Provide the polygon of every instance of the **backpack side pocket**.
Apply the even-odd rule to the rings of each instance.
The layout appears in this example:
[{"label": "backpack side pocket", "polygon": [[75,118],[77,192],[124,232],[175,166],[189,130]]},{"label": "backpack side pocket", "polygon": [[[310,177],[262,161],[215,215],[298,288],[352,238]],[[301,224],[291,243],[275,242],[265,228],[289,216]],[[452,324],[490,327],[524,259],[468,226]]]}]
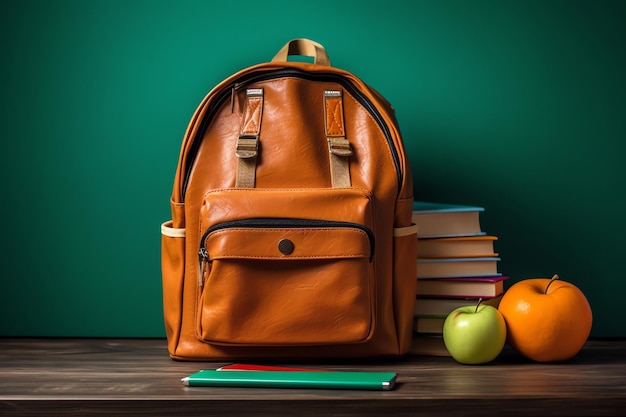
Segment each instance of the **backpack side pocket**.
[{"label": "backpack side pocket", "polygon": [[172,228],[172,220],[161,224],[161,257],[164,321],[168,344],[168,350],[172,356],[175,352],[176,345],[181,326],[182,315],[180,299],[180,295],[182,292],[185,269],[185,228]]}]

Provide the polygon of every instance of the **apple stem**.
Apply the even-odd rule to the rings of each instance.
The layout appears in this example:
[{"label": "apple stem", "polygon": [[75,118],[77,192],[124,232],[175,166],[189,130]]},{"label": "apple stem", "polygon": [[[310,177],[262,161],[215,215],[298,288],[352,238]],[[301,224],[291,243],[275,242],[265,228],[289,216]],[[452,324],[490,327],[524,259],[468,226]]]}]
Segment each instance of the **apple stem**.
[{"label": "apple stem", "polygon": [[548,290],[548,289],[553,282],[559,279],[559,278],[558,274],[554,274],[547,286],[544,292],[544,294],[547,294]]},{"label": "apple stem", "polygon": [[477,313],[478,308],[481,303],[483,300],[483,298],[479,298],[478,302],[476,306],[475,313]]}]

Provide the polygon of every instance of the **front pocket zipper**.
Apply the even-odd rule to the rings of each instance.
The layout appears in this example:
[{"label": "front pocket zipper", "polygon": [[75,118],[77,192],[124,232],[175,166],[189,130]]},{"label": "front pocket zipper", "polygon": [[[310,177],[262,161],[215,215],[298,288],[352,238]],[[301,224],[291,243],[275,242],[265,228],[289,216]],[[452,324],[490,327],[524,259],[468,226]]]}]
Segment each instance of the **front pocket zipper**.
[{"label": "front pocket zipper", "polygon": [[347,229],[358,230],[365,233],[368,237],[370,253],[369,258],[370,264],[374,256],[375,241],[373,232],[368,228],[360,224],[352,222],[307,219],[291,218],[251,218],[222,222],[209,227],[203,234],[200,240],[200,248],[198,254],[199,259],[198,280],[198,285],[203,286],[204,278],[206,267],[211,260],[211,256],[206,247],[206,240],[212,233],[227,229],[334,229]]},{"label": "front pocket zipper", "polygon": [[376,290],[372,253],[374,245],[372,233],[365,223],[352,220],[333,220],[278,217],[260,217],[252,219],[225,220],[214,223],[203,234],[199,252],[201,267],[200,288],[196,314],[196,334],[199,340],[211,344],[229,346],[303,346],[363,343],[370,339],[374,329]]}]

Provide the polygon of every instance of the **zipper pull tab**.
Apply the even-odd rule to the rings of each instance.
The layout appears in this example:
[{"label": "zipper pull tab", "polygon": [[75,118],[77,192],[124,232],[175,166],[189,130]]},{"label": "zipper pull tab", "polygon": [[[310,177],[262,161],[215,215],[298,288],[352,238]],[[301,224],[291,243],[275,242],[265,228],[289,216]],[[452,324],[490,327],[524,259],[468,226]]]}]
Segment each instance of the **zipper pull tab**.
[{"label": "zipper pull tab", "polygon": [[199,287],[203,287],[204,279],[204,277],[206,270],[207,265],[209,261],[209,257],[207,249],[203,247],[201,248],[200,248],[198,256],[199,256],[198,280],[198,285]]},{"label": "zipper pull tab", "polygon": [[231,105],[231,113],[235,112],[234,111],[236,95],[237,92],[241,86],[241,84],[239,83],[234,83],[232,87],[231,88],[231,95],[230,99]]},{"label": "zipper pull tab", "polygon": [[230,103],[231,105],[231,115],[234,111],[234,100],[236,88],[236,84],[231,87]]},{"label": "zipper pull tab", "polygon": [[235,102],[236,100],[236,95],[239,90],[242,86],[244,84],[240,83],[234,83],[231,88],[230,102],[231,106],[231,113],[234,113]]}]

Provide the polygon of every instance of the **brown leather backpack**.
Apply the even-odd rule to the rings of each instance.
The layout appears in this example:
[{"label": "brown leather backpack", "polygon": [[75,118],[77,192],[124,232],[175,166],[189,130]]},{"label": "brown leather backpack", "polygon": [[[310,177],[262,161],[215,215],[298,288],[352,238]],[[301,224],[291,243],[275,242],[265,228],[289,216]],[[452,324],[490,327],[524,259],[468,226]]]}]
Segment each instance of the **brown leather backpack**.
[{"label": "brown leather backpack", "polygon": [[[172,220],[162,225],[163,308],[170,357],[183,360],[287,359],[394,357],[409,352],[415,299],[417,228],[411,223],[413,194],[410,168],[392,107],[384,98],[351,73],[332,67],[323,46],[306,39],[295,39],[284,46],[270,62],[249,67],[229,77],[209,92],[194,114],[184,136],[171,198]],[[287,61],[289,56],[311,55],[313,63]]]}]

